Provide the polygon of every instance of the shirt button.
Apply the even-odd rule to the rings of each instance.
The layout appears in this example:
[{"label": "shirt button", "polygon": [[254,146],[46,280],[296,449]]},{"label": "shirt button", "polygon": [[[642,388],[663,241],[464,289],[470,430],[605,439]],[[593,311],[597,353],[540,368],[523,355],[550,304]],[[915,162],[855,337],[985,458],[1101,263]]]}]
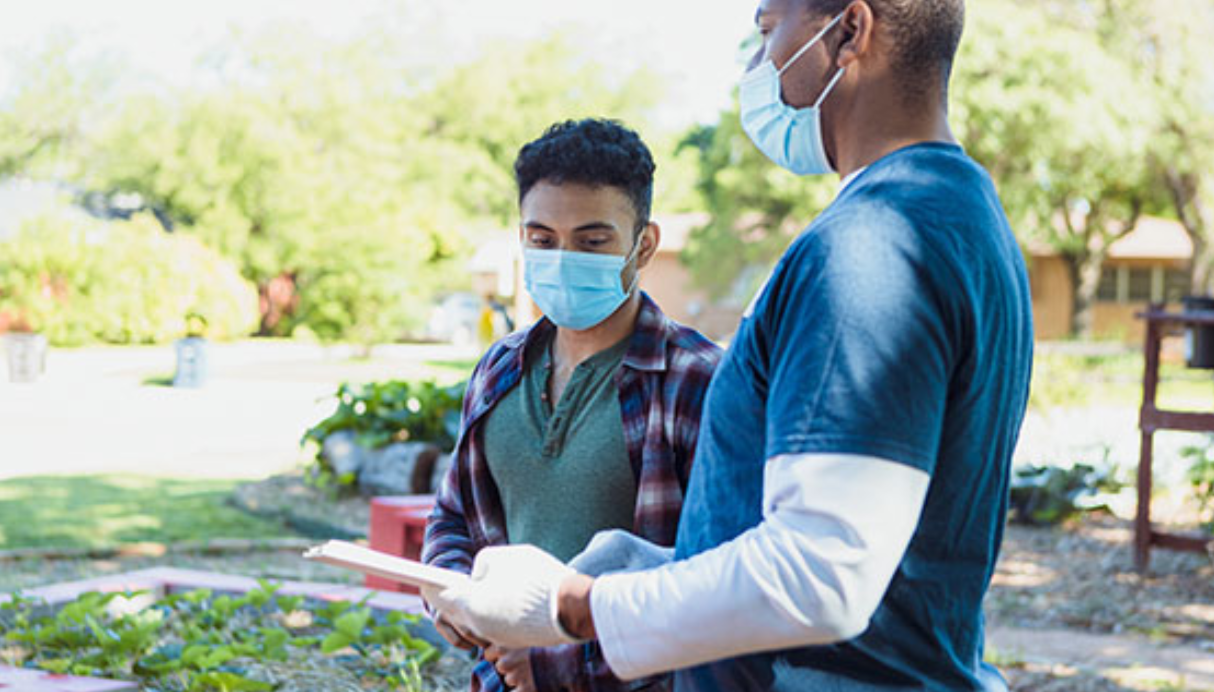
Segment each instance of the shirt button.
[{"label": "shirt button", "polygon": [[485,393],[482,398],[482,402],[485,404],[490,404],[492,401],[492,395],[489,393]]}]

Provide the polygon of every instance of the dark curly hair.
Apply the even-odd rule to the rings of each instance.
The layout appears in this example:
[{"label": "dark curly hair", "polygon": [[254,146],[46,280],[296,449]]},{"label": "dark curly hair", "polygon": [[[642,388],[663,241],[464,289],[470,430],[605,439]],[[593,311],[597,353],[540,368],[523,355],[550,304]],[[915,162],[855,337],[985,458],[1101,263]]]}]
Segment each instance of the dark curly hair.
[{"label": "dark curly hair", "polygon": [[556,185],[575,183],[594,187],[609,186],[618,188],[628,196],[637,214],[637,229],[642,228],[649,220],[652,203],[653,178],[655,165],[650,151],[636,132],[613,120],[601,119],[567,120],[550,126],[542,136],[522,147],[514,164],[520,204],[529,191],[540,181]]}]

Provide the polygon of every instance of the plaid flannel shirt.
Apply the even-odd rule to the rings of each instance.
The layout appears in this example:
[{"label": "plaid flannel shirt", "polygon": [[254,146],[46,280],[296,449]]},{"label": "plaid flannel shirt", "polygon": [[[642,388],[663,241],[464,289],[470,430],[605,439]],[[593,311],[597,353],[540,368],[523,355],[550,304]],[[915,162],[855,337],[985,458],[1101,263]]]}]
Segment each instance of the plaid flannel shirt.
[{"label": "plaid flannel shirt", "polygon": [[[697,332],[669,320],[644,293],[630,344],[615,378],[619,393],[625,445],[638,483],[633,532],[658,545],[672,546],[698,437],[702,407],[710,379],[721,358],[722,350]],[[544,318],[528,329],[513,333],[493,345],[478,363],[465,394],[459,438],[454,451],[454,463],[437,491],[436,506],[427,523],[422,559],[427,563],[468,573],[478,550],[508,543],[503,507],[484,453],[482,427],[488,413],[522,378],[526,350],[556,328]],[[591,643],[532,650],[531,661],[537,689],[595,692],[638,689],[650,685],[666,687],[668,677],[623,683],[611,673],[596,641]],[[473,691],[505,689],[493,666],[482,659],[475,668],[471,687]]]}]

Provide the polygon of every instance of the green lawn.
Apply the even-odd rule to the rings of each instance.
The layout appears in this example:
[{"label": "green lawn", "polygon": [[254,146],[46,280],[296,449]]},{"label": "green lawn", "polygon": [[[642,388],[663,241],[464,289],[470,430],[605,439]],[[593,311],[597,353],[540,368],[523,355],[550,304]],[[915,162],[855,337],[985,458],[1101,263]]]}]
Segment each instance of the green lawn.
[{"label": "green lawn", "polygon": [[[1038,410],[1046,410],[1056,407],[1084,407],[1094,405],[1137,408],[1141,404],[1143,367],[1143,358],[1140,352],[1132,351],[1095,355],[1087,355],[1053,352],[1042,349],[1035,355],[1030,406]],[[1163,408],[1185,409],[1203,411],[1214,409],[1214,374],[1207,370],[1189,370],[1182,363],[1166,362],[1161,365],[1157,403]]]},{"label": "green lawn", "polygon": [[236,482],[219,480],[175,480],[128,476],[72,476],[68,477],[29,477],[0,481],[0,549],[25,548],[97,548],[132,542],[155,542],[167,544],[179,541],[202,541],[218,538],[272,538],[298,535],[280,523],[255,517],[225,503]]}]

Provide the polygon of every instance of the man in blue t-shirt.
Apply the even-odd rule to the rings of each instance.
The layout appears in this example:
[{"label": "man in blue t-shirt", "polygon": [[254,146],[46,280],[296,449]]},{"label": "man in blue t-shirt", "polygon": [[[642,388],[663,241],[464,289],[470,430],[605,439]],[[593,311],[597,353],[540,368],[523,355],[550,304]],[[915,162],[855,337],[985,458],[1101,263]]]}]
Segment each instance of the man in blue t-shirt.
[{"label": "man in blue t-shirt", "polygon": [[477,639],[514,647],[597,637],[611,669],[625,680],[675,669],[678,690],[1004,690],[1007,684],[983,659],[982,601],[997,559],[1006,509],[1009,466],[1027,399],[1032,347],[1031,302],[1023,261],[990,178],[956,144],[947,122],[947,83],[963,22],[962,0],[763,0],[756,15],[764,44],[739,88],[743,129],[766,155],[795,174],[841,174],[840,195],[788,249],[745,317],[708,391],[700,439],[673,557],[621,534],[600,536],[569,566],[526,546],[482,552],[469,585],[428,595],[429,602]]}]

